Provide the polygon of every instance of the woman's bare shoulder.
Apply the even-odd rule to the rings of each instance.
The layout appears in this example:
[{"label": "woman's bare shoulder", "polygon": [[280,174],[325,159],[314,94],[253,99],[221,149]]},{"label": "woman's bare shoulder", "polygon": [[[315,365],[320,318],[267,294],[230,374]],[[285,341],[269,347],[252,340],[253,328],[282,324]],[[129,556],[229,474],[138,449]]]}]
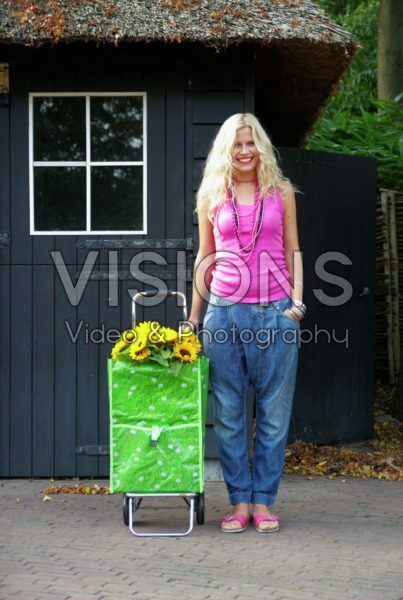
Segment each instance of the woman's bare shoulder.
[{"label": "woman's bare shoulder", "polygon": [[290,181],[287,179],[281,181],[281,183],[277,185],[276,190],[283,209],[285,209],[290,202],[290,198],[293,193],[293,187]]},{"label": "woman's bare shoulder", "polygon": [[281,182],[281,186],[279,186],[279,190],[280,196],[282,200],[284,208],[291,205],[295,204],[295,195],[294,188],[290,180],[286,179]]}]

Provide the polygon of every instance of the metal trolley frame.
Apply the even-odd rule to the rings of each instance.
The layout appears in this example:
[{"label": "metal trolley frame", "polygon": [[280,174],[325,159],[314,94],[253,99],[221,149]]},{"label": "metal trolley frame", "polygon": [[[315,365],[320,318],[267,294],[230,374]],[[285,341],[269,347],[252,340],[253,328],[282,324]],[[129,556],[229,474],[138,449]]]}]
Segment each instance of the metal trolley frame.
[{"label": "metal trolley frame", "polygon": [[[187,535],[192,531],[194,523],[194,512],[196,512],[196,520],[199,525],[204,524],[204,517],[205,509],[204,492],[198,493],[151,493],[147,494],[127,493],[123,494],[123,521],[133,535],[141,537],[152,536],[183,536]],[[181,495],[189,508],[189,524],[186,531],[178,532],[146,532],[142,533],[134,529],[134,517],[142,501],[143,497],[176,497]],[[135,294],[132,299],[132,329],[136,324],[136,299],[140,296],[151,297],[161,295],[168,296],[166,297],[177,295],[182,297],[183,303],[183,312],[184,322],[188,319],[186,296],[182,293],[177,291],[169,290],[165,292],[147,290]]]}]

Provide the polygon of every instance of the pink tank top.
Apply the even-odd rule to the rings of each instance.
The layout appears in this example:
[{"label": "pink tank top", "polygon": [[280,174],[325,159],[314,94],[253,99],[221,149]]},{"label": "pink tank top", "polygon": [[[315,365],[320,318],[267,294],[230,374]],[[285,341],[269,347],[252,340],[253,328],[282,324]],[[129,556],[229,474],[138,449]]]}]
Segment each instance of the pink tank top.
[{"label": "pink tank top", "polygon": [[[290,278],[285,261],[283,237],[283,217],[284,207],[279,190],[277,188],[264,198],[264,209],[262,226],[255,245],[254,255],[250,265],[242,256],[234,230],[232,211],[228,195],[223,205],[214,211],[214,233],[217,261],[213,270],[210,288],[211,293],[232,302],[254,303],[277,300],[291,294]],[[245,205],[237,203],[240,232],[240,239],[243,247],[249,241],[252,228],[253,214],[253,205]]]}]

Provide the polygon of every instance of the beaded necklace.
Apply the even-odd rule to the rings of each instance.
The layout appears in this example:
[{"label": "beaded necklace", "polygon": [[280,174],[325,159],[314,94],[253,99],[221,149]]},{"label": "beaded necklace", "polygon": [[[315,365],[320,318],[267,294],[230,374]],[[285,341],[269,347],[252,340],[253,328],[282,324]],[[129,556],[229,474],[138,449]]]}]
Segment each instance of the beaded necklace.
[{"label": "beaded necklace", "polygon": [[[251,233],[248,241],[243,247],[240,238],[239,216],[234,195],[233,192],[230,200],[232,211],[233,229],[238,242],[240,254],[244,259],[246,264],[249,264],[253,259],[256,241],[262,227],[264,210],[264,204],[263,199],[259,194],[258,182],[255,186],[254,203],[254,207],[251,213],[254,213]],[[248,250],[245,250],[250,246],[252,247]]]}]

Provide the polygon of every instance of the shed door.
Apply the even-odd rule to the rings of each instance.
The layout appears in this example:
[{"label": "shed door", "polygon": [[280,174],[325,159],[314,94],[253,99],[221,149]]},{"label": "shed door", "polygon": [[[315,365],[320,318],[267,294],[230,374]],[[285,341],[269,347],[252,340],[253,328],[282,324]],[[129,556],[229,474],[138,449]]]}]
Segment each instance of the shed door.
[{"label": "shed door", "polygon": [[[0,136],[1,164],[0,311],[1,357],[0,476],[39,476],[108,475],[109,456],[102,455],[102,447],[109,445],[106,359],[111,352],[106,333],[131,327],[131,296],[137,290],[156,288],[152,279],[144,282],[144,274],[164,280],[167,287],[186,292],[186,256],[192,248],[185,235],[184,142],[184,74],[181,67],[101,67],[88,69],[64,68],[35,69],[11,68],[10,104],[0,108],[0,131],[11,131],[9,148],[7,136]],[[146,310],[144,317],[172,324],[182,315],[173,298]],[[136,278],[129,271],[131,259],[143,249],[158,253],[139,266]],[[84,277],[82,295],[77,304],[72,289]],[[93,454],[80,454],[78,448],[94,446]],[[136,320],[143,320],[143,310],[140,306]],[[32,132],[29,146],[27,132]]]},{"label": "shed door", "polygon": [[301,323],[302,335],[293,411],[290,427],[289,442],[300,439],[317,443],[328,443],[370,438],[373,434],[373,408],[375,388],[375,362],[374,342],[375,320],[375,269],[377,164],[375,158],[349,156],[333,153],[280,148],[282,165],[285,172],[303,193],[296,195],[300,247],[303,252],[304,274],[304,301],[307,306],[307,314]]}]

